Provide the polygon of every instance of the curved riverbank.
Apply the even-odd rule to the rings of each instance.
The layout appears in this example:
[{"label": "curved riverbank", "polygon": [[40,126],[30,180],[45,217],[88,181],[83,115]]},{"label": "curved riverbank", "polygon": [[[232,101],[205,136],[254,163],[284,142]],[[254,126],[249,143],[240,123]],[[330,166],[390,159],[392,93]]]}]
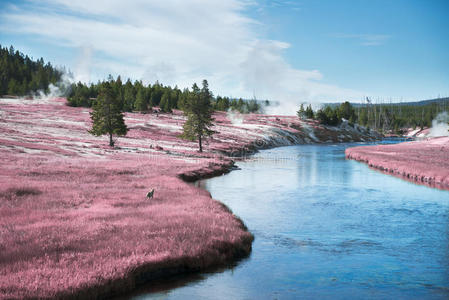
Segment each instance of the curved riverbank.
[{"label": "curved riverbank", "polygon": [[[229,157],[250,155],[258,149],[290,144],[375,138],[368,133],[359,133],[350,129],[330,129],[312,122],[303,122],[294,117],[247,115],[241,124],[232,124],[223,112],[215,114],[217,134],[204,145],[205,153],[197,153],[197,144],[179,139],[184,119],[181,112],[176,111],[172,114],[126,114],[125,121],[130,129],[127,136],[119,139],[115,149],[107,148],[105,138],[91,136],[86,132],[90,125],[89,110],[65,106],[65,99],[54,99],[36,102],[23,99],[0,99],[0,187],[0,298],[68,298],[91,299],[106,298],[129,291],[144,282],[177,273],[197,271],[231,262],[250,253],[253,237],[240,219],[221,203],[212,199],[209,193],[185,182],[227,173],[234,164]],[[155,188],[155,197],[149,201],[145,196],[151,188]]]},{"label": "curved riverbank", "polygon": [[441,137],[437,138],[432,138],[420,141],[409,142],[392,145],[363,146],[346,149],[345,154],[347,159],[352,159],[363,162],[374,168],[378,169],[386,173],[419,183],[443,189],[449,189],[449,137]]}]

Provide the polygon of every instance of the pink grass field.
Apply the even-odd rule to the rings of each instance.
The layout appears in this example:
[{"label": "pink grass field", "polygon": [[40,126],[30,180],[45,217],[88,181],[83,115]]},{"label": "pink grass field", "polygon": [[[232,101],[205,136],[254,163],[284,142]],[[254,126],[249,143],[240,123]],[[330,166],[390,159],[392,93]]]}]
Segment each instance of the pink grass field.
[{"label": "pink grass field", "polygon": [[347,149],[345,153],[347,158],[365,162],[371,167],[375,168],[390,174],[398,176],[411,181],[443,189],[449,189],[449,137],[439,137],[437,138],[432,138],[420,141],[409,142],[392,145],[364,146],[356,147]]},{"label": "pink grass field", "polygon": [[[199,270],[216,265],[222,265],[250,253],[253,237],[238,218],[223,205],[212,199],[209,193],[185,182],[226,172],[233,163],[225,154],[235,154],[275,145],[310,141],[314,136],[304,132],[301,127],[306,126],[325,142],[361,138],[349,132],[344,134],[322,127],[312,122],[300,122],[296,117],[280,117],[249,114],[241,125],[232,125],[224,113],[217,113],[215,130],[219,132],[204,145],[205,153],[197,153],[197,143],[179,139],[184,121],[183,113],[176,111],[172,114],[126,114],[125,120],[130,130],[127,136],[119,138],[115,149],[107,148],[107,137],[94,137],[87,132],[91,124],[88,109],[68,107],[64,98],[45,101],[0,98],[0,298],[105,298],[132,290],[139,284],[162,275]],[[144,197],[151,188],[155,188],[155,197],[150,201]]]}]

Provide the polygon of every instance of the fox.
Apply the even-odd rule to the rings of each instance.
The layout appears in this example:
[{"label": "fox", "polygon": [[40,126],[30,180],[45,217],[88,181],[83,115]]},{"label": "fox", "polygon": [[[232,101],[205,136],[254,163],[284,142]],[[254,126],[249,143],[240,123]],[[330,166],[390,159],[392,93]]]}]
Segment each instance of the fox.
[{"label": "fox", "polygon": [[154,197],[154,191],[156,190],[152,189],[147,193],[146,198],[150,199]]}]

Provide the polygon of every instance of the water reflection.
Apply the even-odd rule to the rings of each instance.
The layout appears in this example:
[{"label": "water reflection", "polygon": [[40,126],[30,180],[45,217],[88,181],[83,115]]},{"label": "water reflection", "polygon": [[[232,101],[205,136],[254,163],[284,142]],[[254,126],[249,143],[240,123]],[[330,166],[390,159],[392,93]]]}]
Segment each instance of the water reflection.
[{"label": "water reflection", "polygon": [[299,146],[279,148],[258,153],[252,160],[238,163],[242,169],[220,177],[210,179],[202,182],[215,198],[223,202],[241,217],[256,237],[251,256],[234,269],[205,275],[202,279],[184,283],[181,287],[155,291],[136,297],[143,299],[163,298],[168,299],[263,299],[318,298],[322,299],[371,298],[393,298],[448,299],[449,292],[449,192],[421,186],[369,169],[366,165],[344,159],[344,150],[347,145],[328,145],[324,146]]}]

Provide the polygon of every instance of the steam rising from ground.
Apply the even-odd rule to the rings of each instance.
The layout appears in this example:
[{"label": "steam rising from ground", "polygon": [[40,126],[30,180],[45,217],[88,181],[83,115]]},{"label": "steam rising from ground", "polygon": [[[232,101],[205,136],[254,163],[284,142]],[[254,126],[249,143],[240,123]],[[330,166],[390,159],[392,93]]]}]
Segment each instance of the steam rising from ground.
[{"label": "steam rising from ground", "polygon": [[35,93],[35,95],[33,95],[33,99],[36,100],[44,102],[51,99],[62,97],[64,97],[68,95],[70,87],[71,84],[75,82],[73,77],[71,74],[63,72],[61,79],[56,85],[52,84],[49,85],[49,91],[47,92],[43,91],[45,90],[40,90]]},{"label": "steam rising from ground", "polygon": [[90,81],[90,67],[92,63],[92,57],[93,51],[91,47],[87,46],[83,46],[80,52],[76,63],[75,72],[75,79],[74,77],[75,82],[81,81],[82,82],[89,83]]},{"label": "steam rising from ground", "polygon": [[230,110],[227,111],[227,116],[229,120],[230,120],[233,125],[239,125],[243,124],[244,118],[242,114],[240,112],[236,111],[230,109]]},{"label": "steam rising from ground", "polygon": [[432,122],[432,128],[431,126],[430,132],[428,136],[432,137],[443,136],[449,136],[449,123],[448,125],[449,119],[449,115],[447,112],[443,112],[439,114],[438,114],[434,120]]}]

